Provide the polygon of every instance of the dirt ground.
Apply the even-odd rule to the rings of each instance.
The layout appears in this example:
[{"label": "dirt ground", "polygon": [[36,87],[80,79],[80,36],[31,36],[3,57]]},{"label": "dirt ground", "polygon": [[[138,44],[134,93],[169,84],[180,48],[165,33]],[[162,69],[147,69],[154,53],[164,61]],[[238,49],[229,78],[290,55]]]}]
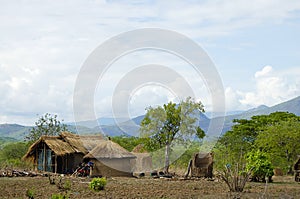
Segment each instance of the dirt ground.
[{"label": "dirt ground", "polygon": [[55,185],[50,185],[48,177],[14,177],[10,178],[4,177],[0,178],[0,198],[28,198],[26,195],[27,190],[32,190],[34,193],[34,198],[51,198],[52,194],[56,194],[60,193],[69,195],[69,198],[154,198],[288,198],[300,198],[300,184],[293,181],[293,176],[286,176],[284,177],[274,177],[274,182],[267,185],[264,183],[255,183],[249,182],[246,186],[244,192],[239,194],[233,194],[228,192],[228,189],[224,183],[217,180],[211,181],[203,179],[191,180],[169,179],[135,178],[125,178],[119,177],[109,178],[104,191],[96,192],[89,189],[88,185],[91,180],[90,178],[79,178],[63,177],[62,179],[63,184],[67,181],[71,182],[70,190],[61,190]]}]

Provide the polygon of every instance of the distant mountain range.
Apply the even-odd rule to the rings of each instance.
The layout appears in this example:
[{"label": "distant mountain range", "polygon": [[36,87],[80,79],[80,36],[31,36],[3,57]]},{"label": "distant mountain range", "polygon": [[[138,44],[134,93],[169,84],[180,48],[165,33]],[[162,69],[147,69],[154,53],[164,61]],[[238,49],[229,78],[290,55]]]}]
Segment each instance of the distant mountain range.
[{"label": "distant mountain range", "polygon": [[[114,118],[101,118],[97,120],[84,121],[76,123],[76,125],[73,123],[67,123],[67,126],[70,131],[75,132],[81,134],[89,134],[102,133],[109,136],[127,135],[132,136],[137,136],[139,133],[139,125],[144,117],[144,115],[133,118],[132,120],[127,121],[124,119],[117,119],[121,121],[118,126]],[[239,111],[227,113],[221,133],[223,133],[231,129],[233,119],[250,119],[252,116],[257,115],[269,114],[277,111],[290,112],[296,115],[300,116],[300,96],[293,99],[277,105],[270,107],[263,105],[243,112]],[[18,140],[22,140],[29,132],[32,127],[28,126],[24,126],[16,124],[0,124],[0,138],[12,138]],[[204,114],[200,112],[200,127],[207,133],[210,124],[214,121],[220,120],[223,118],[217,117],[211,119]],[[215,129],[209,129],[212,131]]]}]

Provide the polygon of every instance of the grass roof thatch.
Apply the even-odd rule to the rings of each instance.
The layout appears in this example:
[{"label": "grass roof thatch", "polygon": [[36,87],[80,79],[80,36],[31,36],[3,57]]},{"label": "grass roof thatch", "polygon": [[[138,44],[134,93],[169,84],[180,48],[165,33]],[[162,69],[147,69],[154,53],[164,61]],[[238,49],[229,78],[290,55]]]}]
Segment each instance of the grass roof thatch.
[{"label": "grass roof thatch", "polygon": [[100,135],[86,136],[81,136],[67,132],[63,132],[58,136],[42,136],[34,143],[30,146],[27,152],[23,157],[24,160],[28,160],[33,161],[34,157],[35,149],[40,146],[40,143],[44,142],[56,155],[61,156],[68,154],[75,153],[79,153],[86,154],[101,142],[104,141],[102,136]]},{"label": "grass roof thatch", "polygon": [[102,142],[95,147],[95,148],[86,155],[84,157],[86,160],[87,158],[94,159],[92,158],[99,159],[106,158],[110,159],[117,158],[136,158],[136,156],[129,152],[125,149],[116,143],[115,143],[110,140]]},{"label": "grass roof thatch", "polygon": [[144,144],[139,144],[133,148],[132,152],[135,153],[148,153],[148,152],[143,145]]},{"label": "grass roof thatch", "polygon": [[62,138],[74,148],[75,152],[86,154],[94,148],[101,142],[104,141],[102,136],[100,135],[82,136],[76,135],[78,134],[74,134],[67,132],[62,132],[60,135]]},{"label": "grass roof thatch", "polygon": [[[76,151],[66,142],[62,140],[61,140],[59,136],[41,136],[39,139],[30,146],[27,152],[23,157],[23,159],[28,160],[32,160],[34,159],[34,153],[36,148],[43,142],[56,154],[61,156],[62,155],[73,153]],[[31,157],[32,155],[33,157]]]}]

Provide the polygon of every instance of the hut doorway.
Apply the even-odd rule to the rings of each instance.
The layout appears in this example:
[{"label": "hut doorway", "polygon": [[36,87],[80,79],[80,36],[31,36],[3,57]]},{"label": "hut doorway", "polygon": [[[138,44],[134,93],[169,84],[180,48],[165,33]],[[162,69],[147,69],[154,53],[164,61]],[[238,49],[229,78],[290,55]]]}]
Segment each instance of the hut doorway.
[{"label": "hut doorway", "polygon": [[38,166],[37,164],[38,170],[42,171],[46,171],[51,172],[52,170],[52,160],[51,155],[52,151],[49,149],[45,149],[46,148],[42,149],[39,149],[38,152]]},{"label": "hut doorway", "polygon": [[56,159],[56,173],[63,173],[63,160],[62,156],[57,156]]}]

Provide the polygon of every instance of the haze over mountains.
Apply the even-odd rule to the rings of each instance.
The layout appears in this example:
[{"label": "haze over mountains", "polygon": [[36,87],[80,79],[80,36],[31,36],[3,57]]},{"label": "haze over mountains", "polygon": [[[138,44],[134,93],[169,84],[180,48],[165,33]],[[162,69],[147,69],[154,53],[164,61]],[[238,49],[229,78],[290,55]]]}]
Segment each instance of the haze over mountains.
[{"label": "haze over mountains", "polygon": [[[74,123],[68,123],[67,125],[69,130],[81,134],[92,134],[101,132],[106,135],[111,136],[123,135],[136,136],[138,135],[139,125],[144,116],[143,115],[134,118],[129,121],[125,121],[125,119],[117,119],[122,122],[117,125],[114,118],[101,118],[96,121],[86,121],[78,122],[76,127]],[[241,111],[233,112],[226,116],[222,132],[223,133],[229,130],[233,124],[232,121],[234,119],[248,119],[255,115],[269,114],[277,111],[290,112],[300,116],[300,96],[293,99],[279,104],[271,107],[268,107],[264,105],[259,106],[259,107],[242,112]],[[31,126],[24,126],[16,124],[0,124],[0,139],[8,139],[23,140],[25,136],[29,133]],[[209,125],[213,120],[218,120],[222,118],[213,118],[211,119],[204,114],[200,113],[200,126],[203,130],[207,132]]]}]

